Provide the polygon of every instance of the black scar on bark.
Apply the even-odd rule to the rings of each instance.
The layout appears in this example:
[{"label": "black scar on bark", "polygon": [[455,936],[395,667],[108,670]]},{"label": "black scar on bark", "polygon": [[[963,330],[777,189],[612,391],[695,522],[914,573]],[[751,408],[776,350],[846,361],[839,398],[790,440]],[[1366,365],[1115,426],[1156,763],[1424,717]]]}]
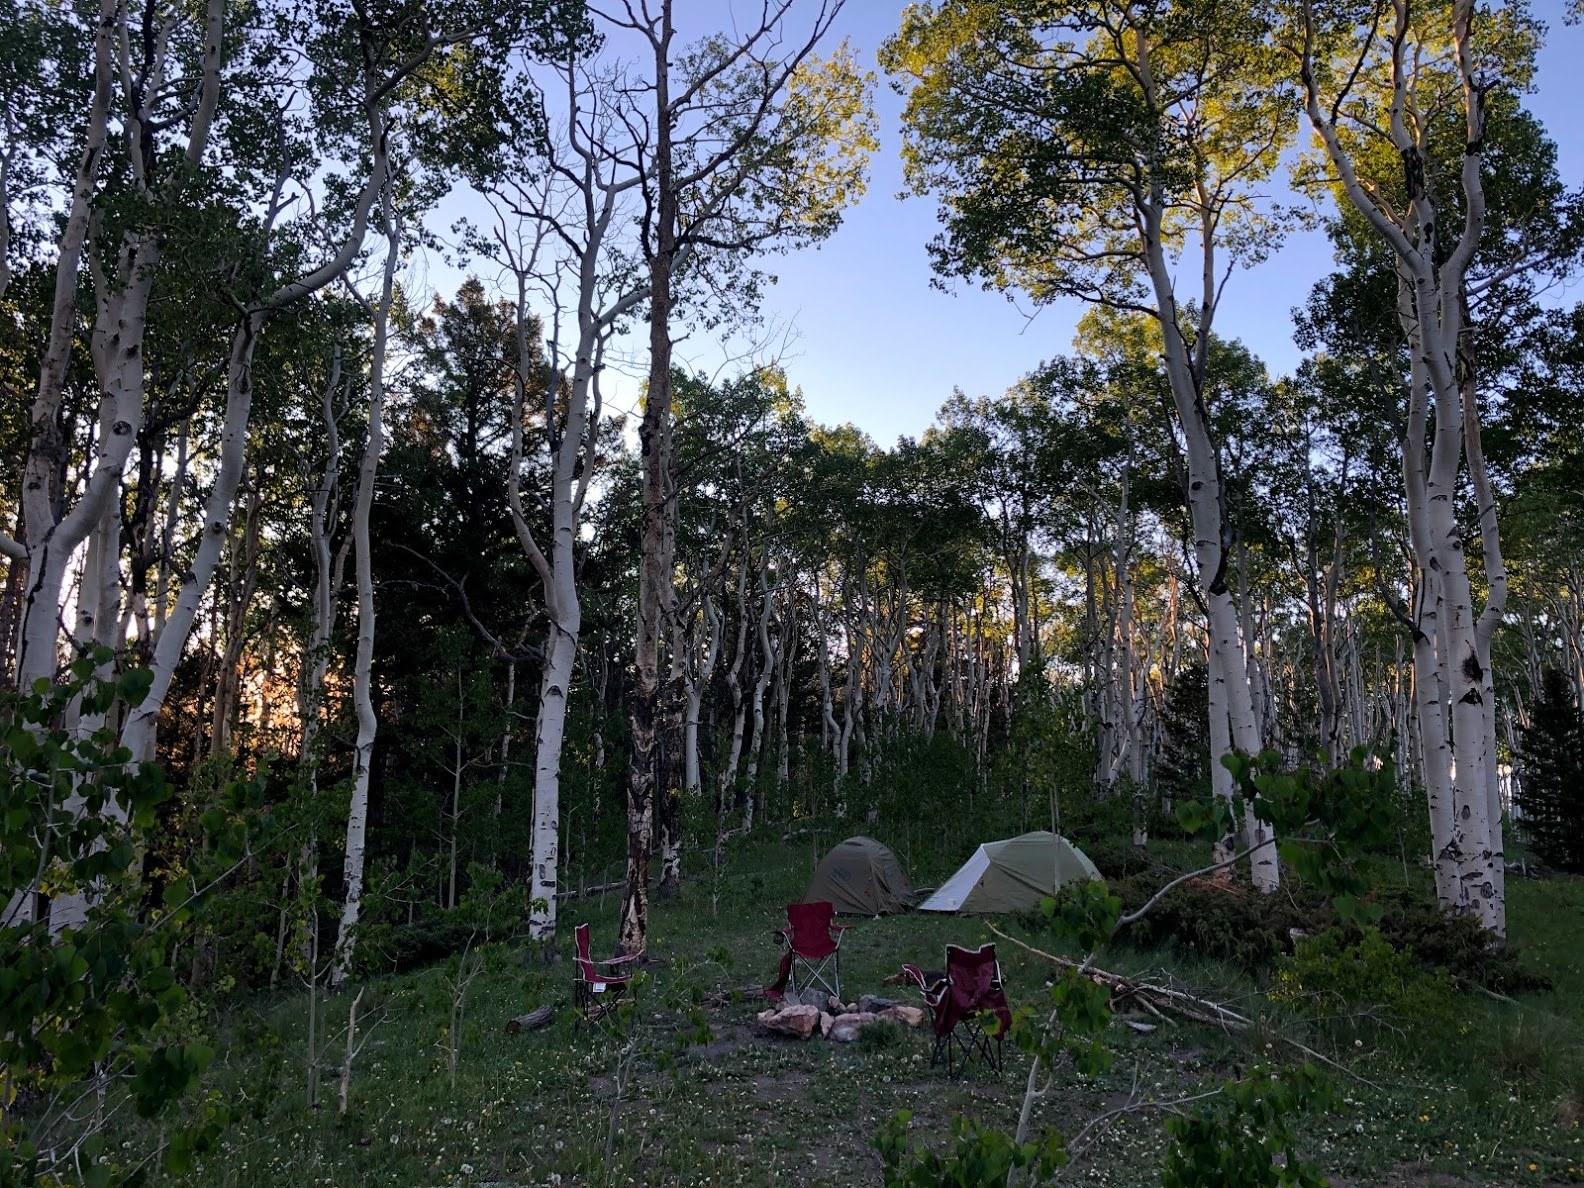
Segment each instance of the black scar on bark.
[{"label": "black scar on bark", "polygon": [[1463,673],[1469,680],[1477,682],[1483,680],[1484,670],[1476,655],[1472,652],[1465,657],[1462,666]]},{"label": "black scar on bark", "polygon": [[1460,704],[1482,704],[1483,698],[1478,688],[1470,688],[1460,700]]}]

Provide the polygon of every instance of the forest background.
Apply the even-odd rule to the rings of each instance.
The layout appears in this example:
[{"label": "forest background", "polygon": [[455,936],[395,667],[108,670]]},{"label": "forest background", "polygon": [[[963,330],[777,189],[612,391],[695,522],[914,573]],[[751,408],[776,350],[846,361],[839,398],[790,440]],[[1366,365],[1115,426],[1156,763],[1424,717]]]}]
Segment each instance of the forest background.
[{"label": "forest background", "polygon": [[[1508,6],[940,5],[901,12],[787,0],[733,8],[537,3],[72,6],[12,2],[5,23],[0,429],[13,465],[0,494],[0,648],[6,674],[5,942],[15,958],[7,1098],[87,1073],[155,1110],[196,1080],[196,1048],[143,1042],[190,991],[240,995],[301,978],[315,991],[466,948],[484,895],[540,945],[552,945],[568,891],[619,885],[621,948],[646,951],[649,904],[754,836],[835,821],[888,834],[918,871],[949,870],[965,840],[1033,828],[1081,829],[1106,870],[1213,821],[1203,858],[1266,893],[1301,871],[1316,822],[1429,871],[1445,915],[1503,936],[1510,831],[1547,867],[1576,868],[1577,789],[1566,763],[1584,681],[1584,572],[1578,427],[1584,312],[1567,299],[1584,240],[1577,146],[1561,132],[1577,105],[1573,14]],[[1306,816],[1247,773],[1268,779],[1368,794],[1357,820],[1317,793]],[[877,434],[932,405],[934,421],[884,447]]]}]

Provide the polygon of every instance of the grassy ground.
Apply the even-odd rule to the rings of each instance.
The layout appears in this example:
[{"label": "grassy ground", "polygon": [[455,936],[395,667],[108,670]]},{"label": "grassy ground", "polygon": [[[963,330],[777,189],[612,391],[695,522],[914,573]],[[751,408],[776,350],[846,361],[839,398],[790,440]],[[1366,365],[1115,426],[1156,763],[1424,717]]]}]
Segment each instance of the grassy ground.
[{"label": "grassy ground", "polygon": [[[635,1043],[561,1019],[543,1031],[507,1036],[505,1021],[545,1001],[571,1005],[569,965],[513,951],[471,983],[454,1086],[448,1070],[445,1037],[452,996],[448,965],[372,984],[362,1005],[381,1018],[357,1062],[348,1118],[335,1117],[335,1043],[318,1069],[325,1106],[306,1108],[305,999],[299,996],[234,1012],[214,1028],[219,1054],[213,1087],[244,1102],[244,1114],[190,1182],[207,1185],[723,1185],[880,1183],[880,1162],[868,1143],[878,1124],[901,1108],[912,1111],[918,1132],[944,1136],[953,1113],[1011,1128],[1027,1071],[1026,1057],[1009,1051],[1004,1073],[951,1081],[929,1066],[929,1043],[922,1031],[846,1046],[765,1037],[753,1025],[758,1002],[706,1005],[708,994],[768,981],[777,959],[770,935],[783,904],[800,896],[820,842],[799,838],[737,854],[727,870],[689,880],[680,896],[652,907],[652,953],[660,959],[639,991]],[[1584,1184],[1584,881],[1512,881],[1510,927],[1533,968],[1553,978],[1557,990],[1512,1004],[1470,995],[1459,1002],[1466,1021],[1422,1051],[1346,1047],[1336,1053],[1361,1079],[1337,1073],[1334,1108],[1303,1123],[1306,1152],[1340,1185]],[[1088,1082],[1074,1076],[1038,1107],[1037,1121],[1071,1134],[1133,1093],[1165,1099],[1216,1085],[1254,1062],[1290,1057],[1259,986],[1237,970],[1123,950],[1103,963],[1119,971],[1151,970],[1270,1021],[1250,1038],[1184,1024],[1143,1035],[1114,1023],[1115,1064],[1109,1073]],[[850,1001],[865,991],[908,997],[881,985],[903,960],[937,960],[944,942],[976,943],[990,936],[978,920],[913,915],[859,922],[844,945],[843,986]],[[1072,1183],[1156,1185],[1166,1140],[1158,1115],[1145,1114],[1115,1124],[1067,1173]],[[1039,960],[1004,942],[999,946],[1012,1003],[1040,1004],[1047,970]],[[616,895],[566,905],[562,932],[586,919],[602,952],[614,942]],[[346,998],[330,1002],[331,1036],[346,1022]]]}]

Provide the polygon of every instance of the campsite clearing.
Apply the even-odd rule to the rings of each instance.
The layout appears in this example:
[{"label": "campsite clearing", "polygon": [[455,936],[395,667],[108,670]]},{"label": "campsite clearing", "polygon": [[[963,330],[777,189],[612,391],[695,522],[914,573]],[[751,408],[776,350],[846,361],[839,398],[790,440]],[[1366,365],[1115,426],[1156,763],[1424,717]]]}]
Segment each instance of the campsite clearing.
[{"label": "campsite clearing", "polygon": [[[548,1000],[571,1008],[571,965],[520,957],[481,976],[470,997],[456,1085],[448,1084],[441,1032],[448,982],[447,964],[376,983],[369,994],[388,1005],[354,1078],[347,1119],[303,1108],[305,999],[293,997],[235,1012],[215,1025],[217,1088],[242,1102],[242,1115],[188,1183],[257,1188],[288,1182],[350,1184],[690,1185],[879,1184],[881,1165],[869,1142],[880,1123],[903,1108],[914,1113],[914,1129],[944,1142],[953,1114],[966,1114],[998,1126],[1014,1123],[1027,1057],[1009,1048],[1004,1074],[954,1081],[929,1066],[929,1030],[886,1029],[842,1045],[763,1036],[753,1024],[762,1004],[730,993],[768,978],[777,957],[768,930],[802,891],[824,847],[776,844],[735,854],[714,916],[708,885],[685,883],[680,897],[655,903],[655,956],[624,1036],[571,1028],[567,1011],[549,1028],[507,1036],[506,1021]],[[1304,1151],[1341,1182],[1463,1185],[1584,1183],[1584,1130],[1562,1126],[1558,1080],[1518,1058],[1543,1046],[1556,1059],[1584,1038],[1571,1006],[1584,1001],[1584,972],[1559,921],[1584,911],[1584,884],[1514,881],[1514,931],[1558,984],[1557,992],[1511,1005],[1468,996],[1459,1005],[1482,1020],[1476,1034],[1506,1035],[1508,1060],[1482,1051],[1479,1070],[1455,1078],[1387,1052],[1335,1053],[1378,1089],[1339,1075],[1334,1110],[1302,1120]],[[1090,1118],[1136,1100],[1144,1109],[1106,1129],[1072,1167],[1075,1181],[1118,1186],[1155,1185],[1167,1138],[1147,1103],[1211,1088],[1251,1062],[1286,1059],[1265,1037],[1284,1022],[1248,977],[1227,967],[1123,950],[1108,965],[1121,974],[1153,972],[1259,1018],[1261,1026],[1245,1038],[1186,1023],[1142,1033],[1117,1023],[1108,1037],[1117,1054],[1111,1071],[1090,1081],[1070,1075],[1037,1109],[1036,1121],[1073,1136]],[[877,991],[902,962],[938,957],[945,943],[994,940],[975,918],[914,913],[858,923],[844,947],[849,994]],[[1013,1007],[1042,1002],[1048,966],[1013,945],[1002,945],[1000,954]],[[617,901],[579,903],[601,946],[614,935]],[[996,925],[1047,944],[1016,914]],[[331,999],[327,1018],[344,1021],[345,1002]],[[332,1051],[315,1075],[334,1076]]]}]

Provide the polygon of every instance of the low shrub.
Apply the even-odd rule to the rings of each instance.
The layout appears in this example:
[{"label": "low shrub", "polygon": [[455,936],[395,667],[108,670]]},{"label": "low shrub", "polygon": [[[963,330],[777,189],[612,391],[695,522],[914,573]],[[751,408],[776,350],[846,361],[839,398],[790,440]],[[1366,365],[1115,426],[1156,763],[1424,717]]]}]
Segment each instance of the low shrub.
[{"label": "low shrub", "polygon": [[[1289,894],[1262,896],[1245,885],[1210,879],[1197,879],[1175,888],[1118,938],[1138,948],[1169,947],[1183,954],[1233,963],[1254,971],[1270,968],[1278,957],[1291,950],[1291,931],[1312,929],[1317,915],[1330,910],[1327,904],[1302,902]],[[1111,882],[1112,889],[1122,901],[1124,912],[1137,911],[1161,886],[1159,876],[1135,876]]]},{"label": "low shrub", "polygon": [[1133,845],[1128,836],[1114,835],[1109,837],[1078,841],[1084,853],[1089,858],[1106,880],[1126,879],[1158,868],[1159,864],[1146,849]]},{"label": "low shrub", "polygon": [[[1341,922],[1332,904],[1291,878],[1275,895],[1263,896],[1244,884],[1202,878],[1177,887],[1121,938],[1139,948],[1170,947],[1181,953],[1235,963],[1253,971],[1272,969],[1277,959],[1291,952],[1295,938],[1336,928]],[[1522,966],[1519,950],[1508,942],[1494,941],[1475,919],[1447,914],[1436,902],[1405,888],[1377,889],[1366,898],[1382,910],[1375,926],[1393,948],[1408,953],[1422,970],[1445,969],[1454,980],[1504,994],[1550,989],[1550,980]],[[1110,882],[1128,912],[1138,909],[1160,887],[1160,877],[1134,874]]]},{"label": "low shrub", "polygon": [[1271,1001],[1306,1016],[1332,1032],[1350,1038],[1360,1035],[1411,1040],[1420,1035],[1443,1036],[1451,1032],[1457,1021],[1455,986],[1445,970],[1425,971],[1415,954],[1394,947],[1376,927],[1365,927],[1361,932],[1337,927],[1297,941],[1292,955],[1278,958],[1274,979],[1268,994]]},{"label": "low shrub", "polygon": [[413,922],[393,925],[376,930],[369,929],[360,948],[360,956],[369,972],[402,973],[422,967],[460,953],[479,937],[476,923],[462,911],[450,911],[419,918]]},{"label": "low shrub", "polygon": [[1427,968],[1443,968],[1456,979],[1502,994],[1550,990],[1551,980],[1522,966],[1519,948],[1506,941],[1495,941],[1474,917],[1449,915],[1433,901],[1403,888],[1382,891],[1371,897],[1383,908],[1377,927],[1394,947],[1412,952],[1420,964]]}]

